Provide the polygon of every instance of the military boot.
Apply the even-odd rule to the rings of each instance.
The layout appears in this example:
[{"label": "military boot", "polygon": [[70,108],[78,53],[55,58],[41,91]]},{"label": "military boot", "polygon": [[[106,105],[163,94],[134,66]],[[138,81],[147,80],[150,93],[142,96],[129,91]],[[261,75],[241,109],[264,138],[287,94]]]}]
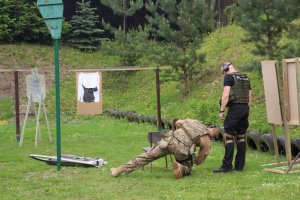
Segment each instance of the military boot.
[{"label": "military boot", "polygon": [[234,148],[233,137],[229,135],[227,135],[225,139],[225,154],[223,159],[223,163],[221,167],[217,169],[213,170],[216,173],[224,173],[232,171],[232,163],[234,152]]},{"label": "military boot", "polygon": [[119,168],[112,168],[110,169],[112,176],[117,177],[123,173],[123,171],[122,167],[117,167]]},{"label": "military boot", "polygon": [[244,167],[245,163],[246,151],[246,147],[245,136],[243,135],[237,135],[236,139],[237,149],[237,153],[235,159],[235,170],[238,171],[242,171]]},{"label": "military boot", "polygon": [[175,178],[179,179],[185,176],[191,175],[190,174],[192,170],[192,165],[191,161],[186,161],[182,162],[182,164],[178,162],[174,161],[173,160],[172,167],[174,172]]},{"label": "military boot", "polygon": [[172,164],[172,166],[175,178],[178,179],[182,178],[183,176],[183,168],[182,168],[183,166],[175,161],[173,161]]}]

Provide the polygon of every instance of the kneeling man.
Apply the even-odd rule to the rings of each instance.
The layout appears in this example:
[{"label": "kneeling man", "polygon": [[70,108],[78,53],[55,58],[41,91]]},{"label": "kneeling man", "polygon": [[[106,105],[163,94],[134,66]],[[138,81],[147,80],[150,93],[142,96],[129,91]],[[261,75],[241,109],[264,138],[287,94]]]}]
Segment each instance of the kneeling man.
[{"label": "kneeling man", "polygon": [[[176,161],[172,162],[172,167],[174,172],[175,178],[179,179],[190,174],[194,163],[198,165],[204,162],[210,150],[210,139],[215,138],[219,135],[219,128],[207,128],[204,124],[197,120],[191,119],[185,119],[183,120],[174,120],[173,123],[176,129],[168,132],[163,132],[161,141],[156,144],[151,150],[135,157],[128,162],[116,168],[112,168],[111,172],[114,177],[120,176],[123,172],[127,174],[137,169],[141,168],[149,163],[166,155],[170,154],[174,155]],[[198,154],[193,160],[195,147],[200,147]]]}]

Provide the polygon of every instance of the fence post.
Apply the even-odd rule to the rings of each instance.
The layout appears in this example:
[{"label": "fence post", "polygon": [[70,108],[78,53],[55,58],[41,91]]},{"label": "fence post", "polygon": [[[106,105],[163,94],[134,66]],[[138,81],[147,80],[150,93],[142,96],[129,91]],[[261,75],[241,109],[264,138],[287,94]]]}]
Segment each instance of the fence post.
[{"label": "fence post", "polygon": [[16,138],[19,143],[20,140],[20,126],[19,109],[19,84],[18,71],[14,71],[14,85],[15,101],[15,110],[16,126]]}]

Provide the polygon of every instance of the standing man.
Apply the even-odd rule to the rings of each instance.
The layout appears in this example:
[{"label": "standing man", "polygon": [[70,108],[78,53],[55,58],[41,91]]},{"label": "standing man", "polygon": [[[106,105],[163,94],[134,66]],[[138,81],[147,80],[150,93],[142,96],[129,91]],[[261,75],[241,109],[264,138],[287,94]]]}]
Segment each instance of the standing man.
[{"label": "standing man", "polygon": [[[245,163],[246,151],[245,134],[247,129],[249,125],[248,119],[252,96],[251,87],[249,79],[245,74],[238,72],[230,62],[226,62],[221,65],[221,70],[224,75],[224,85],[222,98],[221,103],[220,115],[219,116],[221,120],[225,120],[224,123],[224,127],[225,133],[224,137],[225,149],[225,153],[222,166],[219,168],[214,170],[215,173],[224,173],[232,171],[233,167],[232,163],[234,154],[234,141],[236,142],[237,150],[234,167],[235,171],[242,171],[244,167]],[[225,117],[225,108],[228,107],[228,111],[225,119]]]},{"label": "standing man", "polygon": [[117,177],[123,173],[127,174],[137,169],[141,168],[151,162],[164,156],[169,154],[173,154],[176,160],[172,164],[174,174],[177,179],[181,178],[190,174],[192,169],[193,163],[193,157],[195,146],[201,147],[195,160],[195,164],[198,165],[204,162],[210,150],[210,139],[218,136],[219,132],[219,128],[208,128],[199,121],[191,119],[186,119],[184,120],[177,120],[173,121],[173,125],[176,129],[176,130],[163,133],[162,140],[151,149],[147,152],[137,156],[132,159],[128,162],[116,168],[112,168],[111,171],[112,176]]}]

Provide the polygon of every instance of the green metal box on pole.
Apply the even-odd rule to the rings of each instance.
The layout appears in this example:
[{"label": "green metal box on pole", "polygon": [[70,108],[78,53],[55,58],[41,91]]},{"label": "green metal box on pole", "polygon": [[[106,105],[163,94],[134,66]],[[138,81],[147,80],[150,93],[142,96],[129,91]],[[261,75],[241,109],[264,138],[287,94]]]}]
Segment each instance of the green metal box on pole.
[{"label": "green metal box on pole", "polygon": [[62,25],[63,9],[63,5],[62,0],[38,0],[37,3],[40,12],[47,26],[54,41],[54,51],[55,69],[55,73],[56,101],[56,129],[57,151],[57,170],[60,171],[61,169],[61,151],[60,128],[60,92],[59,65],[59,48],[58,41],[61,37]]},{"label": "green metal box on pole", "polygon": [[37,3],[39,10],[50,32],[53,39],[60,39],[62,28],[63,7],[63,5],[62,0],[38,0]]}]

